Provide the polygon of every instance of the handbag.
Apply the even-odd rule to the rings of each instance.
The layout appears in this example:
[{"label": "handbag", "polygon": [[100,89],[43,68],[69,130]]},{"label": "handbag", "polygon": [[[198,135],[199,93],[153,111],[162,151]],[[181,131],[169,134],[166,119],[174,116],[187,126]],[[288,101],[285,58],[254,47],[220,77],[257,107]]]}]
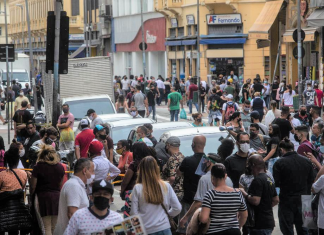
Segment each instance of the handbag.
[{"label": "handbag", "polygon": [[311,203],[311,207],[313,214],[313,219],[314,223],[318,226],[317,222],[318,216],[318,207],[319,203],[320,193],[316,193],[318,194],[315,194],[313,198]]},{"label": "handbag", "polygon": [[312,195],[301,195],[302,207],[302,216],[303,224],[302,226],[309,229],[317,229],[317,225],[314,221],[314,214],[312,210],[312,201],[314,196]]},{"label": "handbag", "polygon": [[176,223],[171,216],[170,216],[163,203],[161,205],[165,212],[169,220],[169,221],[171,228],[171,232],[176,232],[178,227]]}]

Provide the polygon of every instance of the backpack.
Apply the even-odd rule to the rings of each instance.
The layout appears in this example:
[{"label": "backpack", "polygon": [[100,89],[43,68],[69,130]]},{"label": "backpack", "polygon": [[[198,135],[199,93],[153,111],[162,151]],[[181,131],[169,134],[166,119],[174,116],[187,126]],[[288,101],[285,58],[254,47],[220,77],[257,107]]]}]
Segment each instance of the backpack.
[{"label": "backpack", "polygon": [[311,144],[307,143],[302,143],[304,144],[309,148],[310,148],[312,153],[314,156],[318,161],[318,162],[322,164],[323,160],[323,156],[322,153]]},{"label": "backpack", "polygon": [[229,118],[233,113],[237,111],[237,106],[236,108],[235,102],[228,102],[226,103],[225,116],[225,120],[229,120]]},{"label": "backpack", "polygon": [[[5,151],[4,150],[0,150],[0,167],[4,167],[4,157]],[[4,170],[5,169],[0,169],[0,172]]]},{"label": "backpack", "polygon": [[217,100],[217,96],[215,95],[210,96],[212,97],[212,100],[211,100],[209,109],[213,111],[219,110],[221,109],[220,106],[221,108],[220,104],[218,104]]}]

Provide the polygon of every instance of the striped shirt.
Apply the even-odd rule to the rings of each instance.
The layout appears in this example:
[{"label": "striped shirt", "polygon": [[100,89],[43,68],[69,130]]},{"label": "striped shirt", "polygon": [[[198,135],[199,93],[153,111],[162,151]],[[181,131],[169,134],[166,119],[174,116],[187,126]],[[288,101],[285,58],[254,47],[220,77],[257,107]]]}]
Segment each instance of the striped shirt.
[{"label": "striped shirt", "polygon": [[240,191],[230,192],[221,192],[214,190],[209,190],[206,194],[203,201],[202,207],[210,208],[210,225],[208,230],[206,234],[211,234],[223,231],[234,228],[239,228],[239,225],[237,217],[237,211],[243,211],[247,210],[246,204],[242,194]]}]

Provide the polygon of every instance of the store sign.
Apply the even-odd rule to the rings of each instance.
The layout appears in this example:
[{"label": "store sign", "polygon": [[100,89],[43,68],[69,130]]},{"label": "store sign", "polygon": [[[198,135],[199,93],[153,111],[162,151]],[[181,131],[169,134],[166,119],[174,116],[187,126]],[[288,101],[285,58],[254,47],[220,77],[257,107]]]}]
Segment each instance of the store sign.
[{"label": "store sign", "polygon": [[84,40],[84,34],[69,34],[69,40],[71,41]]},{"label": "store sign", "polygon": [[146,42],[150,44],[152,44],[156,43],[157,39],[157,36],[153,35],[150,34],[148,29],[146,32]]},{"label": "store sign", "polygon": [[171,18],[171,28],[177,28],[178,26],[178,22],[176,18]]},{"label": "store sign", "polygon": [[194,25],[195,24],[195,20],[194,15],[188,15],[186,16],[187,20],[187,25]]},{"label": "store sign", "polygon": [[241,15],[239,14],[223,14],[219,15],[207,15],[207,24],[210,25],[220,25],[237,24],[241,24],[242,22]]}]

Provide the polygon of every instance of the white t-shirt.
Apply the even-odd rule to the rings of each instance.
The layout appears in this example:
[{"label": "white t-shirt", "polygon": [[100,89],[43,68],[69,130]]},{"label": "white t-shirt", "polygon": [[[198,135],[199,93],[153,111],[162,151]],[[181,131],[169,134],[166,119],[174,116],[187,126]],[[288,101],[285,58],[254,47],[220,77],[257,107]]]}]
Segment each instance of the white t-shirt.
[{"label": "white t-shirt", "polygon": [[284,105],[287,106],[292,106],[293,104],[293,96],[295,95],[295,91],[293,90],[292,89],[292,93],[291,96],[289,92],[283,94]]},{"label": "white t-shirt", "polygon": [[87,196],[85,185],[84,183],[79,177],[72,175],[71,177],[63,186],[60,193],[59,208],[57,223],[54,231],[54,235],[62,235],[64,232],[68,224],[69,220],[67,215],[68,211],[68,207],[76,207],[79,209],[81,209],[89,206],[89,200]]},{"label": "white t-shirt", "polygon": [[91,121],[90,128],[93,129],[94,129],[96,125],[98,125],[103,124],[103,120],[98,116],[93,120]]},{"label": "white t-shirt", "polygon": [[124,90],[128,90],[128,87],[129,81],[127,78],[126,80],[122,79],[121,81],[122,85],[122,89]]},{"label": "white t-shirt", "polygon": [[[300,144],[296,141],[295,141],[294,137],[294,133],[293,135],[290,131],[289,133],[289,137],[290,141],[294,144],[294,149],[296,152]],[[293,118],[292,121],[292,123],[295,129],[298,126],[302,125],[301,124],[299,120],[295,118]]]},{"label": "white t-shirt", "polygon": [[92,233],[97,233],[104,232],[105,229],[115,224],[122,223],[123,219],[120,214],[114,211],[109,210],[108,213],[105,218],[98,218],[98,216],[89,208],[84,208],[75,212],[71,218],[66,229],[64,233],[64,235],[89,235]]},{"label": "white t-shirt", "polygon": [[316,193],[320,192],[319,202],[318,207],[318,219],[317,223],[319,228],[322,229],[324,229],[324,189],[324,175],[322,175],[312,186],[314,190]]},{"label": "white t-shirt", "polygon": [[106,157],[102,156],[98,156],[92,159],[92,160],[94,164],[95,177],[94,181],[101,180],[105,180],[107,177],[109,172],[111,174],[109,175],[113,178],[119,175],[120,174],[120,170],[107,159]]}]

